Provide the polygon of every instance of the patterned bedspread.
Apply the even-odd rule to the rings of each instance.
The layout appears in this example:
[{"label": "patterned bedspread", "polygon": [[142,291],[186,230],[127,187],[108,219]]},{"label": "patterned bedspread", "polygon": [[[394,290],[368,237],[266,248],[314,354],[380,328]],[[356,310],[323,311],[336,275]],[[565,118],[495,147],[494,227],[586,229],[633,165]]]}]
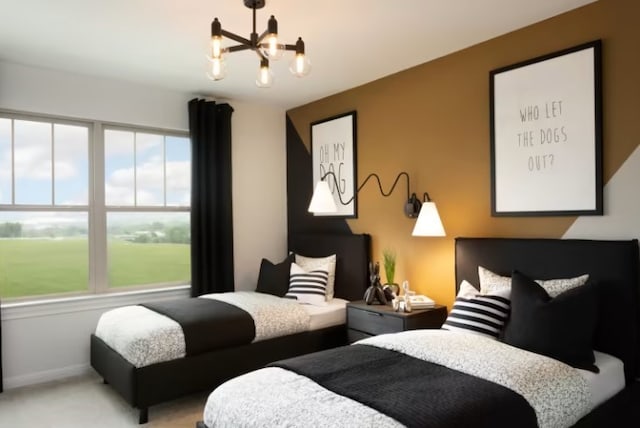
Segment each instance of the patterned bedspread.
[{"label": "patterned bedspread", "polygon": [[[179,324],[172,319],[141,306],[133,305],[114,309],[106,312],[100,317],[94,334],[136,367],[141,367],[156,363],[184,357],[186,353],[184,334]],[[222,301],[233,305],[249,313],[254,320],[256,331],[254,342],[280,336],[298,333],[309,330],[310,316],[299,303],[267,294],[247,291],[203,295],[199,297]]]},{"label": "patterned bedspread", "polygon": [[[571,426],[592,409],[590,393],[586,382],[577,370],[558,361],[476,335],[442,330],[416,330],[400,333],[378,336],[357,342],[403,353],[499,384],[520,394],[534,409],[540,428],[559,428]],[[270,367],[252,372],[224,383],[211,393],[205,406],[204,421],[208,427],[250,427],[269,426],[306,427],[310,426],[389,427],[402,426],[399,422],[352,399],[333,393],[305,377],[279,367]],[[430,397],[415,397],[415,406]]]}]

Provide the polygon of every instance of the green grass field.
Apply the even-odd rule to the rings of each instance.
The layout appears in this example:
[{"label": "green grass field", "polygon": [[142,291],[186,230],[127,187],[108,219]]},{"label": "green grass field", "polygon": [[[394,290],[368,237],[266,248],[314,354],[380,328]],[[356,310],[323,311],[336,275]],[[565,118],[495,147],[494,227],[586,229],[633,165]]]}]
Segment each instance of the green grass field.
[{"label": "green grass field", "polygon": [[[42,240],[1,239],[0,244],[0,297],[4,298],[32,296],[68,292],[88,290],[88,244],[86,239]],[[114,287],[183,281],[190,281],[190,246],[186,244],[140,244],[117,240],[110,240],[108,246],[109,262],[108,275],[109,286]]]}]

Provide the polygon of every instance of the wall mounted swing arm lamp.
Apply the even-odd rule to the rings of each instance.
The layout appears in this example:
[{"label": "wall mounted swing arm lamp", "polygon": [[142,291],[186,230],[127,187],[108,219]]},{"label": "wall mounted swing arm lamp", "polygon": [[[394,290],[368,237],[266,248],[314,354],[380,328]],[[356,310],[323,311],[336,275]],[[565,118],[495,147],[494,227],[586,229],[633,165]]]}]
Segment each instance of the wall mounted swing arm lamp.
[{"label": "wall mounted swing arm lamp", "polygon": [[[337,192],[339,202],[343,205],[347,205],[353,201],[355,197],[371,178],[375,178],[378,184],[379,189],[384,198],[391,195],[401,177],[406,177],[407,183],[407,198],[404,207],[404,212],[407,217],[412,218],[418,217],[412,233],[413,236],[445,236],[445,232],[436,206],[429,197],[428,193],[424,192],[424,201],[422,202],[418,199],[415,193],[410,194],[409,185],[409,175],[405,172],[400,172],[397,176],[388,192],[383,190],[380,178],[377,174],[373,173],[369,174],[363,182],[356,190],[353,196],[347,201],[343,201],[340,192]],[[330,171],[323,175],[320,180],[316,185],[308,210],[310,213],[333,213],[337,212],[337,207],[332,193],[326,180],[330,176],[336,189],[339,187],[336,175]]]},{"label": "wall mounted swing arm lamp", "polygon": [[[295,55],[290,67],[290,72],[297,77],[304,77],[310,72],[310,62],[305,55],[305,44],[300,36],[295,44],[281,44],[278,38],[278,22],[272,14],[268,21],[267,29],[260,34],[256,33],[256,10],[264,7],[267,0],[243,0],[244,5],[253,10],[252,31],[248,39],[223,29],[217,16],[211,24],[211,55],[207,56],[211,63],[211,72],[207,74],[211,80],[222,80],[226,74],[225,54],[246,50],[253,50],[259,58],[259,68],[256,83],[257,87],[270,87],[273,81],[273,76],[270,69],[270,60],[279,60],[285,51],[294,51]],[[240,44],[222,48],[223,36]]]}]

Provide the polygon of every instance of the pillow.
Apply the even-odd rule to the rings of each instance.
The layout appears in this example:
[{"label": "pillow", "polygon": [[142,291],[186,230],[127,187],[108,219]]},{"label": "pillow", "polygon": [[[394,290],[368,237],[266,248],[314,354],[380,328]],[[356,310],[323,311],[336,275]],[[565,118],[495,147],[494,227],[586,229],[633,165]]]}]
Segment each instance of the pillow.
[{"label": "pillow", "polygon": [[261,262],[256,291],[262,293],[271,294],[280,297],[284,297],[287,292],[289,287],[290,268],[293,258],[290,254],[280,264],[274,264],[268,260],[263,258]]},{"label": "pillow", "polygon": [[297,299],[299,303],[304,303],[319,306],[326,306],[326,291],[328,280],[328,274],[329,266],[325,264],[313,270],[307,271],[295,263],[291,263],[290,274],[289,287],[285,297],[290,298]]},{"label": "pillow", "polygon": [[590,282],[580,287],[573,288],[552,299],[541,285],[515,270],[512,277],[511,317],[504,333],[504,342],[513,346],[553,358],[577,368],[589,370],[598,373],[599,369],[594,365],[593,343],[598,313],[598,298],[596,285]]},{"label": "pillow", "polygon": [[501,276],[481,266],[478,266],[478,272],[481,294],[490,294],[497,291],[510,290],[511,286],[511,278],[509,277]]},{"label": "pillow", "polygon": [[469,333],[481,335],[493,339],[497,339],[502,331],[502,330],[509,315],[510,303],[508,296],[509,292],[504,290],[493,295],[485,295],[479,294],[478,290],[465,280],[461,284],[460,288],[452,309],[444,323],[442,329],[454,331],[461,331]]},{"label": "pillow", "polygon": [[[480,283],[481,294],[492,294],[498,291],[511,289],[511,278],[499,275],[481,266],[478,266],[478,272]],[[577,277],[570,278],[543,280],[534,280],[543,287],[550,297],[554,297],[568,290],[585,284],[589,278],[588,273]]]},{"label": "pillow", "polygon": [[328,266],[328,275],[329,275],[326,293],[326,300],[330,301],[334,296],[335,271],[336,265],[336,256],[335,254],[325,257],[316,258],[303,256],[295,253],[295,263],[307,271],[329,265]]}]

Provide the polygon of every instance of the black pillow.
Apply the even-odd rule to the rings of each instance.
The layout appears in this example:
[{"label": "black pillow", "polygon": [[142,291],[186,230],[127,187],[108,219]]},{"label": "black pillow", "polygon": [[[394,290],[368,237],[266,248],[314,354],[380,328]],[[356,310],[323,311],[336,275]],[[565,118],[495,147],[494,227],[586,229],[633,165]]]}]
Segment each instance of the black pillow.
[{"label": "black pillow", "polygon": [[278,264],[274,264],[268,260],[263,258],[261,263],[256,292],[271,294],[280,297],[284,297],[289,288],[290,267],[293,260],[293,253],[280,263]]},{"label": "black pillow", "polygon": [[510,320],[505,328],[503,342],[533,352],[551,357],[574,367],[599,373],[599,369],[594,365],[593,342],[598,313],[598,300],[596,284],[589,281],[583,285],[564,292],[552,299],[540,285],[518,271],[514,271],[512,275],[511,308]]}]

